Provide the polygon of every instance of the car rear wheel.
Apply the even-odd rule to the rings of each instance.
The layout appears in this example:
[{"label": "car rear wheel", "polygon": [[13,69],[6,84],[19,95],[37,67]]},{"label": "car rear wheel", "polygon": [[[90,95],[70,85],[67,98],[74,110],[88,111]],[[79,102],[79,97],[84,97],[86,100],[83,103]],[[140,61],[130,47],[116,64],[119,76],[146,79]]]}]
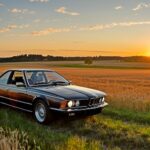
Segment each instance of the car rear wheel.
[{"label": "car rear wheel", "polygon": [[39,100],[35,103],[34,108],[34,116],[37,122],[41,124],[45,124],[49,123],[50,120],[52,120],[52,116],[48,108],[47,104],[45,104],[45,102],[41,100]]}]

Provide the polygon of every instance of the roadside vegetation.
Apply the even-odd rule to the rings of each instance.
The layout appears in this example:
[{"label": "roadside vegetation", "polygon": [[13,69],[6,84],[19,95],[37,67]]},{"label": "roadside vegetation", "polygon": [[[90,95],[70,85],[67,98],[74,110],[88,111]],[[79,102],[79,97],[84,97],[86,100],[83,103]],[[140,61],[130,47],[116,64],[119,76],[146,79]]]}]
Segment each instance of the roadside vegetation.
[{"label": "roadside vegetation", "polygon": [[[107,93],[107,101],[109,105],[102,113],[95,116],[71,120],[58,119],[46,126],[37,124],[30,114],[18,111],[4,107],[0,107],[0,146],[5,146],[4,148],[0,147],[0,150],[9,150],[7,146],[23,146],[25,147],[28,142],[28,149],[51,150],[121,150],[149,150],[150,148],[150,75],[150,70],[138,69],[114,69],[86,68],[62,67],[58,67],[57,64],[43,63],[37,65],[33,63],[30,67],[41,68],[51,68],[60,73],[75,84],[96,89],[101,90]],[[0,72],[9,68],[12,64],[3,64],[3,67],[0,67]],[[12,66],[19,67],[25,66],[29,63],[25,63],[21,64],[13,64]]]}]

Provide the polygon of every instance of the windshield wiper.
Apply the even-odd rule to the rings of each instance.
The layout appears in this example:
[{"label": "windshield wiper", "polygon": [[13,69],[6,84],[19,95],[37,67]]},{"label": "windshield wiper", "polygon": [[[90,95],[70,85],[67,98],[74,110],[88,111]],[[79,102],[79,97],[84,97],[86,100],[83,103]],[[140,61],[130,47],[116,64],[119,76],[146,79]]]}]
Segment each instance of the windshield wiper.
[{"label": "windshield wiper", "polygon": [[50,85],[56,85],[63,84],[67,84],[67,82],[61,81],[50,81],[50,83],[49,81]]},{"label": "windshield wiper", "polygon": [[34,84],[30,86],[43,86],[47,84],[45,83],[34,83]]}]

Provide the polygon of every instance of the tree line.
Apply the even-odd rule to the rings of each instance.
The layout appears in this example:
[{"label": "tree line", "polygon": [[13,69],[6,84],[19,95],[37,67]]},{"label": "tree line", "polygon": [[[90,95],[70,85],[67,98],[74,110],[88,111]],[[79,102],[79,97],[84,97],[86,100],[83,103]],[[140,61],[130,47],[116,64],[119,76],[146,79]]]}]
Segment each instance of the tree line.
[{"label": "tree line", "polygon": [[30,62],[37,61],[81,61],[90,60],[94,61],[111,60],[126,61],[129,62],[150,62],[150,57],[142,56],[133,56],[129,57],[113,56],[101,56],[85,57],[71,57],[57,56],[53,56],[47,55],[47,56],[31,54],[24,54],[26,55],[21,55],[15,56],[4,58],[0,58],[0,62],[27,62],[32,61]]}]

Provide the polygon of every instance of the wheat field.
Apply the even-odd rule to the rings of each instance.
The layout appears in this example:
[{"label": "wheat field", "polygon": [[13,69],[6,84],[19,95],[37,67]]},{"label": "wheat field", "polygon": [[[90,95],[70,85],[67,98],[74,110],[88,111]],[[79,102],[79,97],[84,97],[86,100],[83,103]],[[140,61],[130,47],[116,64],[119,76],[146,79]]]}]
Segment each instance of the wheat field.
[{"label": "wheat field", "polygon": [[58,67],[57,71],[64,75],[68,79],[73,81],[73,83],[79,85],[101,90],[107,93],[107,100],[110,104],[110,105],[121,108],[130,108],[136,110],[146,111],[150,110],[150,70],[126,70],[96,69],[69,69],[71,68],[59,69]]},{"label": "wheat field", "polygon": [[113,69],[91,68],[86,68],[56,67],[53,62],[49,62],[47,63],[15,63],[1,64],[0,69],[1,74],[4,70],[6,70],[12,68],[20,68],[24,67],[27,68],[42,68],[51,69],[55,70],[69,80],[71,80],[73,85],[74,84],[79,85],[95,89],[101,90],[107,93],[107,102],[108,100],[110,106],[112,106],[120,108],[126,108],[143,111],[149,111],[150,109],[150,70],[146,69]]}]

